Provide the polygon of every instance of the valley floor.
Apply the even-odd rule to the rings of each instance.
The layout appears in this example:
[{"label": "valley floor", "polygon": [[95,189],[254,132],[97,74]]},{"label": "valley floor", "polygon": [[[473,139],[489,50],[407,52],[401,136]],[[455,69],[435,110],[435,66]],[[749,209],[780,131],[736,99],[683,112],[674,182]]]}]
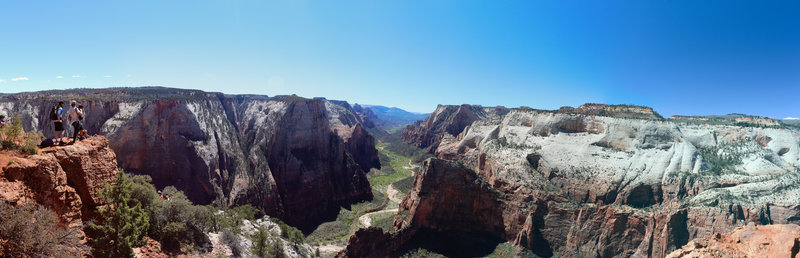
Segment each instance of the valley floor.
[{"label": "valley floor", "polygon": [[[374,196],[373,200],[354,204],[348,209],[342,208],[335,220],[321,224],[317,229],[307,236],[308,241],[314,248],[318,248],[323,257],[332,257],[346,247],[348,239],[360,228],[364,228],[372,226],[380,228],[388,232],[394,232],[393,222],[400,203],[413,186],[414,180],[414,174],[419,170],[420,162],[415,162],[414,158],[396,153],[387,148],[390,143],[380,141],[376,146],[380,153],[380,158],[382,166],[381,170],[373,169],[367,174]],[[505,257],[523,254],[525,250],[521,250],[510,243],[506,242],[497,244],[492,252],[485,257]],[[446,257],[421,247],[406,252],[402,257]]]},{"label": "valley floor", "polygon": [[334,255],[345,247],[350,236],[358,229],[371,226],[376,226],[389,231],[393,231],[392,224],[399,205],[405,195],[410,189],[411,184],[405,183],[407,181],[413,182],[413,174],[419,168],[419,164],[415,163],[412,158],[395,153],[386,148],[387,143],[379,142],[376,147],[380,151],[382,170],[374,169],[367,174],[373,191],[373,200],[352,205],[350,209],[342,208],[336,220],[322,224],[308,236],[310,243],[314,246],[319,248],[321,253],[326,257]]}]

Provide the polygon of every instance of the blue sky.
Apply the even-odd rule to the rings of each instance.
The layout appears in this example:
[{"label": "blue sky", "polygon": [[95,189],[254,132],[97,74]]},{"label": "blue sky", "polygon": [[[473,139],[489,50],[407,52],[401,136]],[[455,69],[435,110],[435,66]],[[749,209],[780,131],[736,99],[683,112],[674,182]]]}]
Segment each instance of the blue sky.
[{"label": "blue sky", "polygon": [[665,115],[681,114],[688,115],[744,113],[782,118],[800,115],[800,1],[374,1],[5,1],[0,4],[0,93],[72,88],[158,85],[229,93],[288,94],[346,100],[350,102],[395,106],[412,111],[429,112],[439,104],[470,104],[516,106],[553,109],[565,105],[576,106],[586,102],[648,105]]}]

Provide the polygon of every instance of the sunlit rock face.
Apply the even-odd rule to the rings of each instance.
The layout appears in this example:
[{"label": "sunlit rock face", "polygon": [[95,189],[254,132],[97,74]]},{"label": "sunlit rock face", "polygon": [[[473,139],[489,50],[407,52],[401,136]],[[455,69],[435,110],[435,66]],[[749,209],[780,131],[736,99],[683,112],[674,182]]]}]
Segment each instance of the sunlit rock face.
[{"label": "sunlit rock face", "polygon": [[86,114],[85,128],[92,134],[102,134],[109,138],[112,149],[116,152],[119,166],[128,172],[151,175],[157,188],[172,185],[185,192],[192,201],[203,204],[217,201],[227,205],[253,204],[270,214],[302,228],[311,228],[340,207],[372,196],[365,172],[379,165],[374,138],[366,132],[361,120],[346,102],[302,98],[293,96],[226,95],[219,93],[153,87],[149,88],[91,89],[13,94],[0,98],[0,111],[12,116],[19,114],[26,130],[43,130],[46,136],[52,136],[52,124],[49,120],[49,109],[59,101],[76,100],[85,106]]},{"label": "sunlit rock face", "polygon": [[[713,125],[665,120],[649,108],[633,106],[608,106],[593,104],[551,111],[528,109],[484,108],[473,106],[441,106],[425,120],[406,128],[403,139],[410,144],[427,149],[437,157],[426,161],[415,177],[415,186],[402,202],[394,224],[399,232],[393,235],[396,240],[413,239],[414,232],[486,232],[529,249],[541,256],[663,257],[694,239],[727,232],[747,223],[766,224],[800,223],[800,170],[800,132],[789,127]],[[371,246],[363,239],[350,239],[355,245],[341,254],[360,253],[359,246]]]},{"label": "sunlit rock face", "polygon": [[104,136],[94,136],[72,145],[44,148],[36,155],[15,155],[1,154],[8,163],[0,165],[0,200],[15,206],[35,205],[51,210],[58,216],[60,225],[64,225],[80,239],[84,239],[83,227],[85,222],[96,219],[96,208],[105,204],[100,194],[106,184],[112,183],[118,172],[115,154],[109,146],[109,142]]}]

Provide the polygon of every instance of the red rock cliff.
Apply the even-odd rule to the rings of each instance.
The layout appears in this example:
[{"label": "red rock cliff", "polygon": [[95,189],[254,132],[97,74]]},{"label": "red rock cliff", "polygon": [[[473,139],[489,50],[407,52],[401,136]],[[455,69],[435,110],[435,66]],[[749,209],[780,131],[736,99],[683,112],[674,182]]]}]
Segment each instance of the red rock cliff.
[{"label": "red rock cliff", "polygon": [[[593,105],[579,109],[590,112],[515,109],[501,115],[489,112],[481,119],[473,121],[455,134],[445,129],[459,122],[437,123],[445,112],[435,112],[429,117],[430,131],[447,132],[432,138],[403,138],[418,146],[434,146],[437,159],[426,161],[415,177],[414,187],[401,203],[395,221],[396,234],[380,234],[365,231],[351,238],[347,249],[339,254],[351,257],[369,253],[389,254],[418,239],[432,233],[467,234],[483,232],[529,249],[539,256],[634,257],[663,257],[694,239],[708,237],[749,223],[774,224],[796,223],[800,213],[796,198],[800,192],[800,159],[796,156],[800,135],[796,130],[717,126],[697,126],[671,123],[657,118],[652,110],[624,107],[606,112],[593,112],[606,107]],[[428,125],[424,124],[406,129],[409,134]],[[721,154],[736,165],[717,161]],[[396,249],[390,251],[374,250],[378,245]],[[441,106],[437,111],[449,110]],[[634,114],[648,114],[640,118]]]},{"label": "red rock cliff", "polygon": [[363,128],[365,121],[357,116],[346,102],[288,96],[271,97],[254,95],[230,95],[189,90],[153,87],[147,88],[92,89],[13,94],[0,97],[0,109],[12,114],[20,114],[26,130],[43,130],[47,136],[52,132],[52,125],[47,117],[50,107],[58,101],[77,100],[87,107],[86,127],[91,134],[105,135],[116,153],[119,166],[127,172],[150,175],[158,189],[173,184],[195,203],[206,204],[216,201],[229,205],[253,204],[273,216],[277,216],[295,226],[309,228],[340,206],[371,197],[371,191],[363,173],[380,166],[374,138]]},{"label": "red rock cliff", "polygon": [[93,212],[97,206],[102,205],[102,200],[98,193],[103,189],[104,183],[111,183],[118,172],[115,153],[110,149],[108,140],[101,136],[95,136],[79,142],[73,145],[45,148],[38,154],[25,157],[14,157],[10,158],[9,164],[0,170],[0,199],[15,205],[20,205],[30,202],[34,202],[52,210],[59,216],[61,223],[80,231],[83,221],[91,218]]}]

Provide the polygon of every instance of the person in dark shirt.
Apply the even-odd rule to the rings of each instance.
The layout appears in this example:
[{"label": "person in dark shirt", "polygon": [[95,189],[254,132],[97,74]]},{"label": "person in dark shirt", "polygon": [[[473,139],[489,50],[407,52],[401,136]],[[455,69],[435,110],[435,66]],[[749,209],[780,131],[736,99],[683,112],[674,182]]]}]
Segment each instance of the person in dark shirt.
[{"label": "person in dark shirt", "polygon": [[64,102],[62,101],[60,102],[59,102],[57,106],[56,117],[57,119],[53,120],[54,122],[54,136],[56,137],[58,144],[63,145],[64,143],[62,139],[63,135],[64,129],[62,118]]}]

